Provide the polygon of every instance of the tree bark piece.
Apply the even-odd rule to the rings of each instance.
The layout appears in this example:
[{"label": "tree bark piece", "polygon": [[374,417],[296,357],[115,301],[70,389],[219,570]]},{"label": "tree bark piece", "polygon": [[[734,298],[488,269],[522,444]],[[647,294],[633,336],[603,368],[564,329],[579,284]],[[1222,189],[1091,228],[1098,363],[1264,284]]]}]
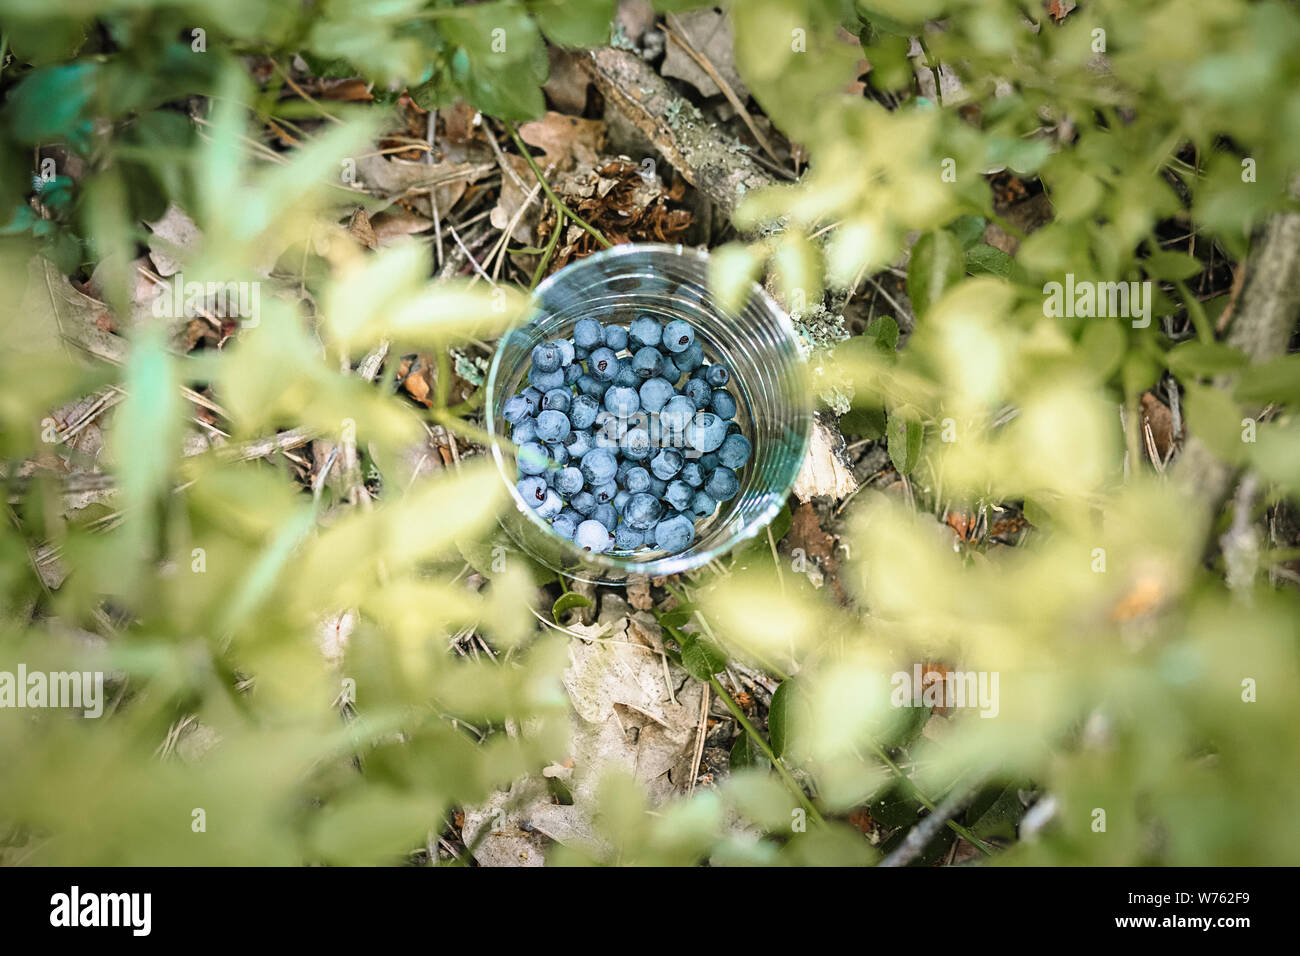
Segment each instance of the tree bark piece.
[{"label": "tree bark piece", "polygon": [[754,162],[747,152],[721,137],[713,126],[707,123],[694,105],[673,91],[665,80],[637,55],[619,49],[605,48],[588,52],[580,62],[607,100],[613,104],[644,134],[679,173],[730,217],[746,193],[776,183],[776,179]]},{"label": "tree bark piece", "polygon": [[[1225,343],[1243,351],[1254,365],[1285,354],[1300,308],[1300,213],[1279,213],[1268,222],[1246,261],[1246,276]],[[1237,469],[1219,460],[1195,435],[1195,422],[1191,422],[1188,442],[1176,465],[1175,473],[1215,514],[1227,497]],[[1216,378],[1214,387],[1230,392],[1240,377],[1234,374]]]}]

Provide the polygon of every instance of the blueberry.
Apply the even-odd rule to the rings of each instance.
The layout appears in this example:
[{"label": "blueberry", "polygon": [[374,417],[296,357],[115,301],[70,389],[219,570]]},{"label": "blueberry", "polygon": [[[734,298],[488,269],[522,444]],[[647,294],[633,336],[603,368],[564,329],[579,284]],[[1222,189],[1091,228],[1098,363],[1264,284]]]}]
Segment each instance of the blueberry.
[{"label": "blueberry", "polygon": [[633,468],[638,467],[635,462],[624,459],[619,462],[614,479],[621,489],[626,487],[625,481],[626,476]]},{"label": "blueberry", "polygon": [[572,540],[581,519],[577,514],[569,509],[565,509],[551,523],[552,530],[567,540]]},{"label": "blueberry", "polygon": [[547,443],[548,453],[552,461],[557,465],[562,467],[569,463],[570,457],[565,445],[560,443]]},{"label": "blueberry", "polygon": [[593,435],[593,442],[596,448],[613,451],[619,448],[622,437],[627,433],[627,421],[607,411],[601,411],[597,417]]},{"label": "blueberry", "polygon": [[576,348],[591,350],[599,346],[603,340],[603,330],[601,324],[596,319],[586,318],[578,321],[575,325],[573,335],[573,342]]},{"label": "blueberry", "polygon": [[674,515],[658,522],[653,530],[653,539],[656,547],[671,553],[675,553],[683,550],[690,545],[694,538],[694,528],[690,519],[682,515]]},{"label": "blueberry", "polygon": [[529,442],[534,441],[536,437],[536,421],[532,418],[525,418],[511,429],[511,438],[515,444],[520,445]]},{"label": "blueberry", "polygon": [[611,382],[617,373],[619,361],[613,351],[604,347],[593,350],[588,360],[588,372],[597,379],[606,382]]},{"label": "blueberry", "polygon": [[723,389],[715,389],[712,393],[709,403],[709,408],[723,420],[730,420],[736,415],[738,407],[737,401],[731,393]]},{"label": "blueberry", "polygon": [[552,489],[548,489],[545,495],[545,499],[537,508],[538,515],[544,519],[549,520],[553,519],[559,515],[563,508],[563,502],[560,496]]},{"label": "blueberry", "polygon": [[716,452],[713,452],[702,455],[697,459],[706,478],[718,467],[720,463]]},{"label": "blueberry", "polygon": [[629,347],[635,350],[647,347],[656,347],[660,344],[662,337],[662,329],[658,322],[652,316],[640,315],[629,326]]},{"label": "blueberry", "polygon": [[605,526],[596,520],[588,519],[578,525],[574,535],[574,541],[580,547],[589,552],[601,553],[607,550],[613,542],[613,536]]},{"label": "blueberry", "polygon": [[686,442],[695,450],[706,453],[715,451],[720,447],[726,437],[726,423],[714,413],[701,411],[697,413],[686,429]]},{"label": "blueberry", "polygon": [[553,343],[544,343],[534,347],[531,354],[533,368],[545,373],[553,372],[559,369],[562,363],[560,351]]},{"label": "blueberry", "polygon": [[568,339],[561,338],[556,340],[552,343],[560,354],[560,363],[562,367],[568,367],[572,365],[575,357],[575,350],[572,341]]},{"label": "blueberry", "polygon": [[570,504],[573,509],[582,516],[590,515],[596,507],[598,503],[595,498],[590,492],[582,491],[572,497]]},{"label": "blueberry", "polygon": [[614,507],[616,512],[622,516],[627,503],[632,495],[627,491],[620,488],[611,500],[611,503]]},{"label": "blueberry", "polygon": [[674,391],[672,383],[661,377],[653,377],[644,381],[639,387],[639,397],[641,408],[652,413],[661,411],[667,402],[674,397]]},{"label": "blueberry", "polygon": [[629,525],[624,523],[615,528],[614,547],[622,551],[634,551],[642,547],[645,542],[645,536],[643,532],[634,529]]},{"label": "blueberry", "polygon": [[508,398],[502,407],[502,416],[509,424],[516,425],[532,415],[535,410],[530,404],[526,396],[522,394],[517,394]]},{"label": "blueberry", "polygon": [[688,348],[674,356],[674,363],[682,372],[688,374],[703,365],[703,345],[696,339]]},{"label": "blueberry", "polygon": [[575,429],[588,429],[593,425],[601,403],[595,398],[585,394],[574,397],[568,411],[571,425]]},{"label": "blueberry", "polygon": [[589,356],[590,349],[575,345],[574,352],[575,363],[579,363],[586,360]]},{"label": "blueberry", "polygon": [[576,467],[565,467],[556,474],[554,486],[558,492],[566,497],[571,497],[581,491],[584,485],[584,480],[581,470]]},{"label": "blueberry", "polygon": [[547,442],[557,442],[566,439],[571,431],[569,419],[563,412],[554,410],[543,410],[537,417],[537,435],[540,440]]},{"label": "blueberry", "polygon": [[604,504],[612,501],[617,494],[619,490],[615,481],[611,480],[606,482],[592,487],[591,492],[595,498],[598,504]]},{"label": "blueberry", "polygon": [[659,479],[667,481],[676,476],[683,466],[683,457],[680,452],[670,448],[664,448],[651,460],[650,471]]},{"label": "blueberry", "polygon": [[580,392],[585,396],[598,400],[602,400],[605,392],[609,386],[609,382],[604,382],[592,375],[584,374],[578,380],[576,384]]},{"label": "blueberry", "polygon": [[695,333],[690,324],[680,319],[676,319],[667,323],[662,329],[662,342],[664,349],[673,353],[679,353],[687,350],[694,341]]},{"label": "blueberry", "polygon": [[604,330],[603,341],[605,346],[616,352],[622,351],[628,347],[628,335],[627,330],[617,325],[609,325]]},{"label": "blueberry", "polygon": [[628,470],[621,485],[632,494],[644,493],[649,490],[651,483],[650,473],[643,467],[637,466]]},{"label": "blueberry", "polygon": [[658,376],[663,366],[663,358],[659,350],[649,345],[638,350],[633,357],[632,366],[635,373],[643,380]]},{"label": "blueberry", "polygon": [[653,450],[651,444],[649,433],[645,430],[640,428],[633,428],[628,430],[619,443],[619,448],[626,459],[633,461],[642,461],[648,458]]},{"label": "blueberry", "polygon": [[650,486],[648,493],[657,498],[661,499],[666,492],[667,482],[652,475],[650,476]]},{"label": "blueberry", "polygon": [[530,369],[528,377],[531,385],[543,392],[563,386],[565,374],[557,367],[554,371],[542,371],[535,365]]},{"label": "blueberry", "polygon": [[582,459],[594,446],[593,435],[588,431],[575,431],[571,434],[569,442],[565,446],[571,460]]},{"label": "blueberry", "polygon": [[663,499],[669,506],[677,510],[683,510],[688,507],[694,493],[694,489],[682,480],[672,480],[667,487]]},{"label": "blueberry", "polygon": [[618,514],[610,503],[598,504],[591,514],[591,518],[600,522],[611,534],[618,522]]},{"label": "blueberry", "polygon": [[663,511],[662,503],[652,495],[644,493],[630,495],[623,512],[625,523],[639,531],[648,531],[657,522]]},{"label": "blueberry", "polygon": [[638,388],[643,380],[635,371],[632,364],[632,358],[619,358],[619,365],[613,380],[613,384],[625,387]]},{"label": "blueberry", "polygon": [[562,366],[564,374],[564,384],[567,386],[574,386],[584,373],[581,363],[573,362],[574,363]]},{"label": "blueberry", "polygon": [[542,410],[554,410],[567,413],[570,409],[573,398],[573,394],[570,389],[561,387],[547,391],[543,397]]},{"label": "blueberry", "polygon": [[705,476],[702,469],[697,461],[692,460],[685,463],[682,468],[678,477],[689,485],[694,488],[698,488],[702,487],[705,481]]},{"label": "blueberry", "polygon": [[701,410],[707,408],[713,391],[703,379],[691,378],[682,389],[682,394],[691,400],[696,410]]},{"label": "blueberry", "polygon": [[615,385],[608,389],[604,397],[604,405],[607,410],[622,417],[628,417],[640,410],[640,399],[638,393],[635,389]]},{"label": "blueberry", "polygon": [[526,398],[529,404],[529,414],[535,416],[541,409],[541,404],[543,396],[543,391],[533,386],[524,389],[521,394]]},{"label": "blueberry", "polygon": [[724,501],[729,500],[736,495],[739,489],[739,481],[735,471],[728,467],[719,465],[709,477],[705,486],[705,491],[712,497],[718,501]]},{"label": "blueberry", "polygon": [[717,451],[717,458],[719,463],[733,470],[739,470],[748,460],[753,450],[750,441],[742,434],[734,433],[726,436],[722,444]]},{"label": "blueberry", "polygon": [[516,488],[523,499],[531,508],[536,508],[544,502],[548,491],[545,479],[535,476],[530,476],[517,481]]},{"label": "blueberry", "polygon": [[519,471],[526,475],[540,475],[546,470],[549,458],[546,448],[538,442],[532,441],[519,446],[517,454],[517,460]]},{"label": "blueberry", "polygon": [[717,363],[708,366],[705,375],[705,379],[709,384],[715,388],[720,388],[726,385],[730,379],[730,374],[725,365]]},{"label": "blueberry", "polygon": [[693,401],[684,395],[677,395],[670,399],[660,412],[660,425],[667,437],[683,435],[688,425],[698,410]]},{"label": "blueberry", "polygon": [[698,520],[713,514],[717,507],[717,501],[706,491],[696,491],[691,498],[689,506],[690,513]]},{"label": "blueberry", "polygon": [[612,480],[616,474],[617,464],[614,455],[608,450],[597,447],[583,457],[581,467],[582,472],[587,482],[594,487]]}]

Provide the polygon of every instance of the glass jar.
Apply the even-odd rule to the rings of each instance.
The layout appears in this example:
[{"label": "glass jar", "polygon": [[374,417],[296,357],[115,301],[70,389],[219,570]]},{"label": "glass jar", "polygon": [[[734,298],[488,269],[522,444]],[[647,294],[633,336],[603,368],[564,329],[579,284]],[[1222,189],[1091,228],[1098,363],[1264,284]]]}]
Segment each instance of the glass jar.
[{"label": "glass jar", "polygon": [[[616,583],[634,572],[654,576],[677,574],[704,565],[762,532],[783,506],[805,457],[812,418],[806,363],[800,358],[792,321],[756,283],[740,313],[724,313],[714,306],[708,291],[708,254],[687,246],[659,244],[625,244],[591,255],[558,271],[536,288],[528,320],[502,338],[489,371],[486,423],[494,439],[492,452],[513,504],[500,518],[504,529],[525,553],[563,575],[600,583]],[[728,387],[737,402],[736,422],[753,447],[751,458],[739,473],[740,492],[695,526],[695,540],[686,550],[671,554],[649,548],[634,552],[589,553],[558,535],[517,492],[515,452],[500,412],[507,398],[526,388],[533,347],[545,341],[571,336],[576,321],[588,317],[625,326],[640,312],[649,312],[662,321],[679,318],[692,324],[708,362],[724,362],[733,375]]]}]

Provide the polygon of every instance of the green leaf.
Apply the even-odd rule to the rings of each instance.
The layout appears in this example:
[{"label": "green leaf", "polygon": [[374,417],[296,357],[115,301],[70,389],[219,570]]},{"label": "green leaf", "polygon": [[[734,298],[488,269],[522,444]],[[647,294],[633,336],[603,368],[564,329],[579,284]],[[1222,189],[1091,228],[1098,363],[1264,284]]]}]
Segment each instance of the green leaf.
[{"label": "green leaf", "polygon": [[1300,403],[1300,354],[1292,354],[1251,366],[1248,374],[1244,375],[1235,390],[1234,396],[1239,402],[1252,403],[1284,402],[1291,404]]},{"label": "green leaf", "polygon": [[924,429],[919,420],[911,419],[897,413],[889,415],[887,426],[887,444],[890,460],[900,475],[908,475],[914,470],[919,459]]},{"label": "green leaf", "polygon": [[887,354],[892,354],[896,352],[898,345],[900,333],[896,320],[891,316],[878,316],[871,320],[862,333],[863,337],[872,340],[881,351]]},{"label": "green leaf", "polygon": [[966,826],[979,838],[999,837],[1011,841],[1016,837],[1016,826],[1024,814],[1025,809],[1019,798],[1018,787],[1014,784],[1004,787],[990,787],[977,796],[965,813]]},{"label": "green leaf", "polygon": [[855,436],[867,440],[875,440],[885,435],[886,427],[886,416],[883,407],[860,407],[856,406],[840,418],[840,426],[843,433]]},{"label": "green leaf", "polygon": [[1171,281],[1184,280],[1200,274],[1203,266],[1200,260],[1188,254],[1161,250],[1153,253],[1142,263],[1145,272],[1153,278]]},{"label": "green leaf", "polygon": [[538,24],[549,40],[559,45],[573,47],[587,47],[605,45],[610,41],[610,25],[616,10],[616,0],[586,0],[579,2],[572,0],[536,0],[530,5]]},{"label": "green leaf", "polygon": [[765,758],[754,745],[748,733],[742,731],[737,737],[731,749],[729,759],[729,769],[733,771],[751,768],[757,765],[769,765]]},{"label": "green leaf", "polygon": [[682,653],[682,666],[695,678],[702,681],[708,681],[711,676],[725,669],[726,657],[719,649],[709,642],[700,638],[694,638],[688,642]]},{"label": "green leaf", "polygon": [[1003,279],[1012,279],[1017,273],[1018,267],[1013,258],[1001,250],[986,243],[980,243],[967,250],[965,257],[965,269],[973,275],[989,275]]},{"label": "green leaf", "polygon": [[1170,370],[1181,379],[1212,376],[1240,369],[1248,363],[1248,357],[1240,350],[1219,342],[1209,343],[1192,340],[1181,343],[1169,351],[1167,358]]},{"label": "green leaf", "polygon": [[1025,139],[1020,137],[1002,136],[991,136],[988,142],[987,161],[989,165],[1005,166],[1022,175],[1034,174],[1052,153],[1051,141],[1044,139]]},{"label": "green leaf", "polygon": [[588,598],[575,592],[566,592],[553,603],[552,615],[556,623],[561,623],[561,615],[574,608],[591,607],[592,603]]},{"label": "green leaf", "polygon": [[91,63],[76,63],[72,65],[38,68],[22,80],[8,94],[4,112],[11,132],[19,142],[35,145],[49,139],[83,139],[89,131],[81,114],[95,90],[99,67]]},{"label": "green leaf", "polygon": [[920,321],[947,289],[962,279],[965,274],[964,258],[960,242],[951,232],[941,230],[927,233],[920,237],[912,248],[907,275],[907,289],[916,318]]},{"label": "green leaf", "polygon": [[982,239],[987,223],[983,217],[972,215],[964,215],[959,217],[947,227],[960,241],[963,249],[968,250]]},{"label": "green leaf", "polygon": [[1243,460],[1247,449],[1243,440],[1243,413],[1236,403],[1225,393],[1215,388],[1185,383],[1184,403],[1188,428],[1191,433],[1199,437],[1214,454],[1226,462],[1235,464]]}]

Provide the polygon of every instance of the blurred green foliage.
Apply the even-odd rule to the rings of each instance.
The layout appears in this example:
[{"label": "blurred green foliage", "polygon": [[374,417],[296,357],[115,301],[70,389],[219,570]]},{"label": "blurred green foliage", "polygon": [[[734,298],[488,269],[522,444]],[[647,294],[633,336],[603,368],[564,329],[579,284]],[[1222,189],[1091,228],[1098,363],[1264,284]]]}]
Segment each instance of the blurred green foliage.
[{"label": "blurred green foliage", "polygon": [[[1240,441],[1245,408],[1299,399],[1294,356],[1254,369],[1232,397],[1203,383],[1245,359],[1216,344],[1202,313],[1196,341],[1174,342],[1161,322],[1047,317],[1041,287],[1069,271],[1096,282],[1156,279],[1155,317],[1183,308],[1191,257],[1161,249],[1155,226],[1176,217],[1239,259],[1262,218],[1285,207],[1300,138],[1300,20],[1293,5],[1239,0],[1091,2],[1059,23],[1016,2],[746,0],[733,6],[739,68],[764,111],[812,156],[805,181],[748,196],[737,223],[767,237],[718,250],[720,291],[773,266],[785,295],[843,291],[911,248],[907,285],[916,324],[901,351],[898,324],[883,318],[834,351],[856,397],[844,428],[885,444],[910,496],[858,495],[839,573],[853,603],[843,608],[764,547],[747,547],[722,572],[681,584],[684,603],[662,621],[692,676],[714,683],[728,661],[746,661],[781,680],[764,734],[753,726],[724,786],[649,814],[636,784],[614,773],[603,783],[595,825],[608,847],[557,847],[553,862],[871,863],[883,852],[840,820],[865,806],[879,825],[903,827],[963,781],[993,779],[962,819],[980,841],[1014,834],[1017,789],[1038,789],[1059,801],[1053,824],[998,859],[1038,863],[1295,863],[1298,857],[1298,602],[1259,573],[1231,594],[1203,556],[1225,519],[1142,467],[1117,415],[1169,369],[1187,386],[1189,428],[1266,480],[1269,502],[1300,495],[1300,431],[1288,409]],[[567,756],[566,637],[536,626],[533,569],[491,559],[500,481],[482,461],[407,488],[392,480],[421,418],[346,370],[382,341],[432,349],[495,335],[520,313],[522,299],[430,280],[428,250],[402,244],[369,257],[320,229],[356,205],[337,170],[376,135],[375,109],[347,112],[277,164],[253,155],[245,125],[278,117],[278,69],[264,91],[249,84],[240,56],[301,57],[320,74],[374,79],[380,101],[408,88],[424,107],[462,99],[504,120],[541,112],[547,40],[568,45],[605,41],[613,3],[328,0],[300,5],[201,0],[0,0],[5,62],[0,120],[0,290],[0,444],[10,502],[0,536],[0,670],[104,669],[111,675],[105,717],[75,720],[58,711],[0,711],[0,861],[44,864],[392,862],[444,830],[450,812]],[[312,301],[265,301],[259,324],[222,351],[181,358],[150,322],[132,326],[122,367],[91,364],[74,345],[53,278],[99,266],[109,304],[129,315],[129,260],[169,201],[191,211],[205,238],[183,263],[188,277],[257,281],[267,266],[300,278]],[[211,382],[235,442],[295,427],[356,445],[385,485],[373,507],[334,508],[302,491],[279,460],[181,453],[194,411],[181,385]],[[65,517],[53,468],[19,477],[19,460],[50,460],[44,425],[53,408],[107,388],[121,395],[103,456],[119,494]],[[890,676],[921,659],[1001,675],[997,718],[967,712],[924,733],[916,710],[890,707]],[[1041,176],[1055,216],[1009,254],[981,240],[995,214],[985,169]],[[934,104],[907,97],[895,109],[844,91],[865,56],[882,91],[910,85],[909,37],[920,35],[925,65],[956,70],[963,90]],[[1020,500],[1036,529],[1018,550],[964,547],[935,515]],[[83,176],[40,181],[32,148],[56,144],[81,162]],[[448,641],[468,626],[480,629],[499,659],[456,657]],[[455,584],[468,562],[492,580],[478,593]],[[189,96],[213,97],[203,125],[185,115]],[[67,578],[43,577],[51,554]],[[39,188],[46,219],[26,201]]]}]

